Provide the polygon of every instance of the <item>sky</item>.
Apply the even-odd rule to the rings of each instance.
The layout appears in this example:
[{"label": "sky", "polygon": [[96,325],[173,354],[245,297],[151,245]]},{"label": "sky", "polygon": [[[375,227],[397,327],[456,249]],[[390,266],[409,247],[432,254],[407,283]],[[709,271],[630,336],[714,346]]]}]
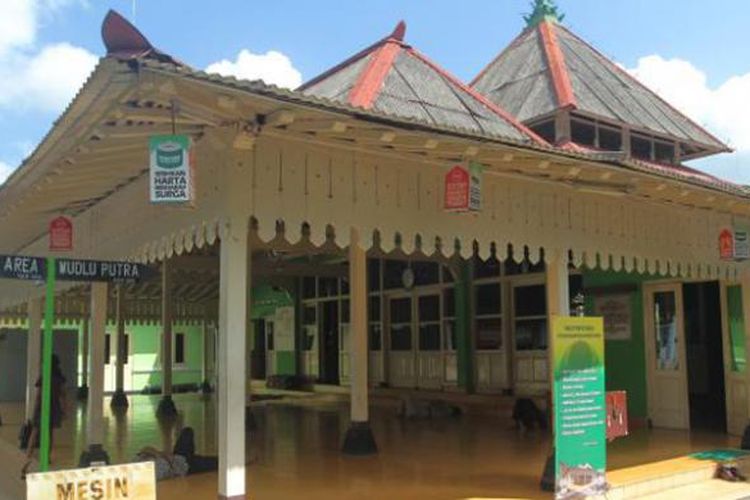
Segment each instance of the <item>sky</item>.
[{"label": "sky", "polygon": [[[524,28],[522,15],[529,12],[530,0],[367,0],[356,1],[241,0],[0,0],[0,184],[40,141],[86,79],[104,50],[100,35],[101,22],[109,9],[115,9],[134,22],[156,47],[197,68],[294,87],[316,75],[391,32],[400,19],[407,23],[406,41],[464,81],[469,81]],[[750,59],[746,51],[750,11],[745,0],[626,0],[556,0],[565,16],[563,23],[736,150],[692,165],[728,180],[750,184]]]}]

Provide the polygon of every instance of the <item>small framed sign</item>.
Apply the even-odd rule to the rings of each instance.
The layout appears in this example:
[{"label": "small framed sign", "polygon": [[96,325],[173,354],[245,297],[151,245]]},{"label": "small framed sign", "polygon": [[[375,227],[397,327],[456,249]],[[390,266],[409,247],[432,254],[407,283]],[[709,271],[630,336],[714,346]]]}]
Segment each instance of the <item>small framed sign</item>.
[{"label": "small framed sign", "polygon": [[190,137],[186,135],[163,135],[150,137],[149,142],[150,164],[150,201],[154,203],[175,204],[188,204],[193,202],[194,186],[191,141]]},{"label": "small framed sign", "polygon": [[462,165],[456,165],[448,171],[445,177],[444,204],[445,210],[458,212],[473,211],[480,211],[482,198],[482,181],[483,167],[479,163],[471,162],[467,168]]},{"label": "small framed sign", "polygon": [[73,248],[73,224],[71,220],[64,216],[59,216],[52,220],[49,225],[49,251],[71,251]]}]

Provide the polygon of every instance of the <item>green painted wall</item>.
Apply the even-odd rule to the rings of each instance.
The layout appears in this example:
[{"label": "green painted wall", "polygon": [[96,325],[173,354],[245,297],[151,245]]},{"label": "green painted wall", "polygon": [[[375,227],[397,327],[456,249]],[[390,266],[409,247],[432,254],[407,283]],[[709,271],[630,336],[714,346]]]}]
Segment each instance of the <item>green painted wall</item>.
[{"label": "green painted wall", "polygon": [[296,356],[295,351],[276,351],[276,375],[296,375]]},{"label": "green painted wall", "polygon": [[[637,290],[630,292],[631,308],[631,339],[627,341],[605,341],[606,383],[607,390],[627,390],[629,416],[647,419],[647,382],[645,349],[642,283],[650,278],[640,275],[621,272],[586,271],[583,274],[584,288],[599,287],[606,287],[616,285],[637,285]],[[586,302],[587,314],[592,314],[593,306],[593,297],[587,292]]]},{"label": "green painted wall", "polygon": [[[132,390],[139,391],[147,387],[161,387],[161,363],[159,354],[161,349],[161,325],[132,325],[128,324],[125,329],[130,334],[131,352]],[[185,333],[185,364],[173,366],[173,385],[201,383],[203,354],[203,334],[201,325],[193,325],[175,324],[173,328],[173,334]],[[108,333],[115,334],[114,325],[108,325]]]}]

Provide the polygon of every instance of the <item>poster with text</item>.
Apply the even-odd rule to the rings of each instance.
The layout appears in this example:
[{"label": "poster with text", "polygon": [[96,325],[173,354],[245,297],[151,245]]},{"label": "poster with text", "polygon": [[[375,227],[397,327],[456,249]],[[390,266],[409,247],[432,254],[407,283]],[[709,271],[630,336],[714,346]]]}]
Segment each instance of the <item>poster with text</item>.
[{"label": "poster with text", "polygon": [[150,137],[149,142],[150,164],[150,202],[168,204],[173,203],[184,204],[193,202],[193,177],[191,151],[191,140],[189,136],[183,135],[163,135]]},{"label": "poster with text", "polygon": [[554,317],[553,322],[554,362],[554,415],[556,499],[584,498],[606,493],[606,412],[603,319],[599,317]]}]

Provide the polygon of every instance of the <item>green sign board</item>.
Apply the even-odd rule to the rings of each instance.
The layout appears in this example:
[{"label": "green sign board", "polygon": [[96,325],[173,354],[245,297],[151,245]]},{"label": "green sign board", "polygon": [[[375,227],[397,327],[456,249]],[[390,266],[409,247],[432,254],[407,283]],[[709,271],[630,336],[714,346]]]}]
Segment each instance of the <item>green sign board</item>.
[{"label": "green sign board", "polygon": [[149,142],[150,170],[150,198],[152,203],[190,203],[193,199],[193,183],[191,149],[191,140],[189,136],[183,135],[162,135],[150,137]]},{"label": "green sign board", "polygon": [[606,493],[606,411],[603,319],[590,317],[555,317],[553,321],[554,363],[554,419],[556,499],[582,498]]}]

